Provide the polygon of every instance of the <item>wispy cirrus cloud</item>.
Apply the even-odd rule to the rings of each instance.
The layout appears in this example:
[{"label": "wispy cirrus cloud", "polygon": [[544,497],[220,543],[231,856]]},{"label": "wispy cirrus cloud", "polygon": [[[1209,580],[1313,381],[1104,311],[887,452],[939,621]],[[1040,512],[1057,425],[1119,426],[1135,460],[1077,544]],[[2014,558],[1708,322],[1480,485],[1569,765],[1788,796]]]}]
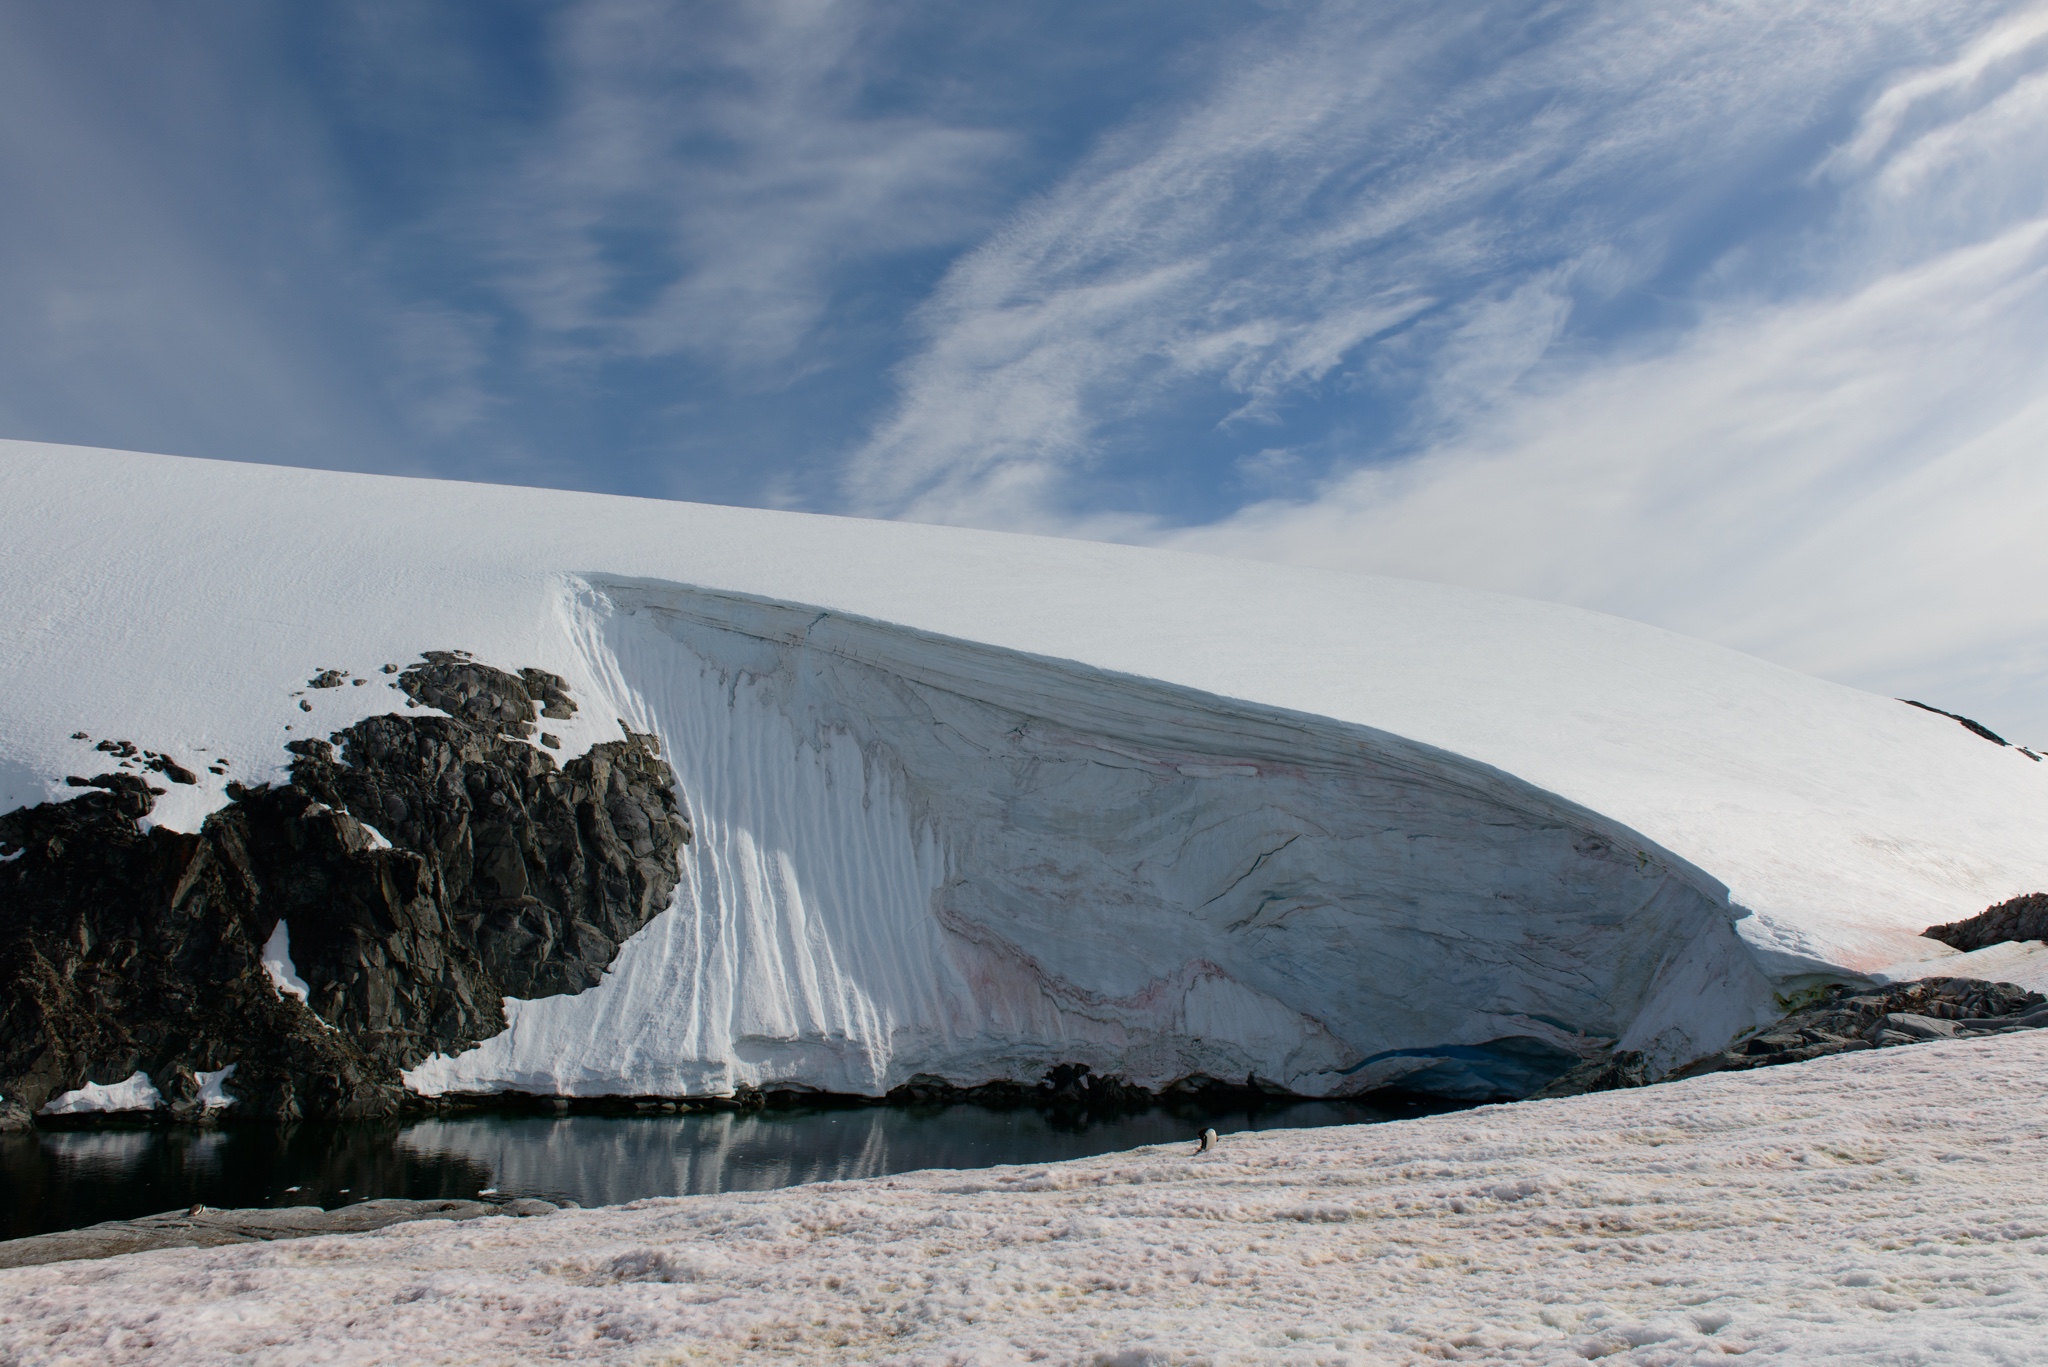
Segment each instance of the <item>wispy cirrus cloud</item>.
[{"label": "wispy cirrus cloud", "polygon": [[[900,368],[901,402],[849,464],[849,495],[876,512],[1139,540],[1452,581],[1584,604],[1672,626],[1871,688],[1927,691],[2048,734],[2048,600],[2020,586],[2048,582],[2039,528],[2048,515],[2048,331],[2041,219],[2047,205],[2048,19],[2040,6],[1923,3],[1859,7],[1736,4],[1674,13],[1600,4],[1554,7],[1530,24],[1501,9],[1426,28],[1339,6],[1270,33],[1203,99],[1112,136],[1068,180],[959,263],[921,313],[925,344]],[[1231,447],[1238,494],[1193,517],[1103,495],[1104,473],[1136,460],[1119,444],[1149,421],[1187,444],[1143,452],[1154,481],[1216,482],[1202,449]]]},{"label": "wispy cirrus cloud", "polygon": [[1333,478],[1311,499],[1253,505],[1217,523],[1158,536],[1188,548],[1443,580],[1596,607],[1715,639],[1815,672],[1891,692],[1923,691],[1992,709],[2041,730],[2048,673],[2048,536],[2048,352],[2040,319],[2048,316],[2048,223],[2035,222],[1885,276],[1838,297],[1715,313],[1670,352],[1557,377],[1460,437],[1411,460]]},{"label": "wispy cirrus cloud", "polygon": [[791,363],[825,318],[852,271],[905,252],[961,243],[987,225],[996,175],[1016,144],[1001,130],[952,124],[941,113],[876,107],[867,81],[885,69],[872,58],[888,27],[876,11],[831,0],[775,0],[757,5],[692,11],[685,23],[673,7],[644,2],[580,6],[563,11],[552,52],[561,110],[497,189],[465,207],[486,209],[494,223],[477,234],[495,244],[498,286],[537,331],[546,357],[687,355],[717,362],[732,382],[752,382]]},{"label": "wispy cirrus cloud", "polygon": [[931,519],[1153,541],[1460,581],[1627,612],[1883,690],[1920,692],[2048,737],[2037,526],[2045,516],[2040,229],[2048,203],[2048,5],[2024,0],[1735,0],[1685,7],[1584,0],[1421,9],[1365,3],[1085,3],[967,7],[808,0],[684,8],[631,0],[437,8],[384,0],[277,6],[0,6],[0,423],[7,435]]},{"label": "wispy cirrus cloud", "polygon": [[1934,693],[2040,740],[2048,730],[2048,440],[2048,168],[2035,149],[2048,144],[2048,11],[2032,9],[1996,22],[1942,60],[1899,72],[1812,171],[1840,196],[1792,244],[1806,269],[1792,279],[1732,263],[1695,320],[1615,353],[1567,358],[1407,460],[1335,474],[1311,498],[1252,505],[1210,526],[1161,534],[1180,545],[1440,579],[1595,606],[1718,640],[1821,674],[1893,693]]},{"label": "wispy cirrus cloud", "polygon": [[920,312],[925,344],[900,369],[902,401],[851,463],[849,494],[866,508],[917,517],[1052,523],[1094,502],[1085,486],[1063,482],[1117,454],[1106,430],[1156,408],[1193,402],[1217,420],[1270,417],[1290,402],[1365,394],[1401,410],[1400,436],[1413,440],[1435,420],[1462,421],[1546,355],[1576,308],[1605,305],[1666,275],[1760,175],[1776,175],[1883,66],[1968,29],[1971,13],[1916,4],[1838,8],[1759,3],[1653,11],[1625,5],[1483,6],[1420,17],[1376,7],[1324,5],[1262,31],[1205,96],[1114,132],[1062,183],[959,262]]}]

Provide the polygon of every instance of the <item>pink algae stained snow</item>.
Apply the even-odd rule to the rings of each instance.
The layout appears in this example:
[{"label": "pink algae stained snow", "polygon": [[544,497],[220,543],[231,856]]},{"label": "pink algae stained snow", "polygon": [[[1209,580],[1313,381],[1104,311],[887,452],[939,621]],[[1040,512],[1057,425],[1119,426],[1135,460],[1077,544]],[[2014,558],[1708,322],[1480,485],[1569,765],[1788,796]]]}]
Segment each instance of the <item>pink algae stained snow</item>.
[{"label": "pink algae stained snow", "polygon": [[375,1362],[1053,1362],[1148,1363],[1314,1362],[1693,1363],[2016,1363],[2033,1359],[2048,1312],[2048,1145],[2038,1101],[2048,1035],[2028,1034],[1841,1056],[1803,1065],[1551,1102],[1525,1103],[1377,1126],[1225,1136],[1208,1154],[1172,1145],[1042,1167],[933,1172],[764,1193],[667,1199],[530,1219],[402,1225],[380,1234],[221,1250],[184,1250],[0,1273],[0,1360],[28,1363]]}]

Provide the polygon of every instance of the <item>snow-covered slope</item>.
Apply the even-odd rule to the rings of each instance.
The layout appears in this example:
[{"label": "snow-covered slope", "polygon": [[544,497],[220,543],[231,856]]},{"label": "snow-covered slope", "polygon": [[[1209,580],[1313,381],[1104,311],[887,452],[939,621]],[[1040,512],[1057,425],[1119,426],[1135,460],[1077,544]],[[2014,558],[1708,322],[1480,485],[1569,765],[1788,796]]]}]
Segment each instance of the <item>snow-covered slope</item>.
[{"label": "snow-covered slope", "polygon": [[[512,1086],[567,1093],[721,1091],[747,1081],[877,1092],[922,1071],[967,1084],[1074,1060],[1151,1085],[1194,1072],[1332,1093],[1415,1079],[1450,1090],[1519,1085],[1592,1039],[1679,1061],[1779,1013],[1773,997],[1821,977],[1941,957],[1918,931],[2048,883],[2048,768],[1934,715],[1620,619],[1464,590],[1110,546],[906,525],[0,442],[0,808],[70,795],[63,776],[103,769],[90,744],[114,737],[172,756],[203,780],[168,794],[155,819],[195,827],[227,782],[277,776],[287,742],[401,703],[377,669],[441,647],[562,674],[584,708],[559,730],[569,754],[628,725],[660,734],[698,833],[675,906],[628,944],[605,984],[579,996],[512,1004],[513,1029],[460,1059],[430,1061],[410,1077],[423,1090]],[[373,682],[309,691],[329,667]]]}]

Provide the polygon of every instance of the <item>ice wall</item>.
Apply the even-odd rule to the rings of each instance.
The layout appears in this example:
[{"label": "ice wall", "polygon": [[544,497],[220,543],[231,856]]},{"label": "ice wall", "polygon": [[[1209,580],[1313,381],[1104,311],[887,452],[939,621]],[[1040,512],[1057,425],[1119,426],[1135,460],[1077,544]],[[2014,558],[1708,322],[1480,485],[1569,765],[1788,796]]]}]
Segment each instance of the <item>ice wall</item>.
[{"label": "ice wall", "polygon": [[560,1094],[703,1094],[787,1083],[874,1095],[921,1073],[968,1085],[1077,1062],[1153,1087],[1192,1074],[1268,1081],[1302,1094],[1346,1094],[1398,1083],[1469,1095],[1530,1090],[1592,1045],[1619,1042],[1676,1062],[1770,1015],[1770,988],[1736,938],[1725,888],[1645,838],[1485,765],[1381,732],[843,615],[643,580],[589,580],[564,612],[593,678],[624,722],[659,733],[698,833],[674,907],[627,944],[603,984],[579,996],[510,1003],[510,1030],[458,1059],[432,1059],[407,1077],[424,1092],[513,1088]]}]

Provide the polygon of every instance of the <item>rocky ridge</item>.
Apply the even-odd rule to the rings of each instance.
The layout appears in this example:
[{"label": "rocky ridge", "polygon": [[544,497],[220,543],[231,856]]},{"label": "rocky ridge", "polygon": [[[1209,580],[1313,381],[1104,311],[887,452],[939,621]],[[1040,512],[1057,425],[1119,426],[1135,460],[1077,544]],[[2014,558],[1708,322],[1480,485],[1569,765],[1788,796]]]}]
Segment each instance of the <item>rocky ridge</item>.
[{"label": "rocky ridge", "polygon": [[[0,1124],[19,1126],[52,1099],[87,1083],[145,1073],[172,1117],[199,1118],[209,1109],[199,1074],[236,1070],[219,1084],[239,1116],[276,1119],[386,1115],[407,1101],[397,1073],[431,1053],[463,1050],[506,1027],[502,999],[581,991],[597,982],[622,942],[668,905],[691,832],[655,738],[631,733],[560,765],[531,742],[538,716],[569,717],[575,706],[560,678],[532,668],[514,676],[453,652],[431,652],[398,679],[412,703],[449,714],[372,716],[327,740],[294,741],[288,784],[229,787],[230,801],[194,835],[139,825],[162,792],[133,769],[70,780],[82,796],[0,815]],[[262,961],[281,921],[306,1001],[281,993]]]},{"label": "rocky ridge", "polygon": [[2048,939],[2048,893],[2037,892],[2013,898],[1990,907],[1986,911],[1962,921],[1934,927],[1924,932],[1926,936],[1966,952],[1998,943]]},{"label": "rocky ridge", "polygon": [[2048,996],[2009,984],[1966,978],[1931,978],[1879,987],[1831,986],[1768,1029],[1662,1077],[1651,1077],[1641,1054],[1626,1050],[1591,1060],[1569,1071],[1529,1099],[1542,1099],[1633,1087],[1713,1073],[1795,1063],[1839,1053],[1914,1044],[1936,1039],[1971,1038],[2048,1027]]}]

